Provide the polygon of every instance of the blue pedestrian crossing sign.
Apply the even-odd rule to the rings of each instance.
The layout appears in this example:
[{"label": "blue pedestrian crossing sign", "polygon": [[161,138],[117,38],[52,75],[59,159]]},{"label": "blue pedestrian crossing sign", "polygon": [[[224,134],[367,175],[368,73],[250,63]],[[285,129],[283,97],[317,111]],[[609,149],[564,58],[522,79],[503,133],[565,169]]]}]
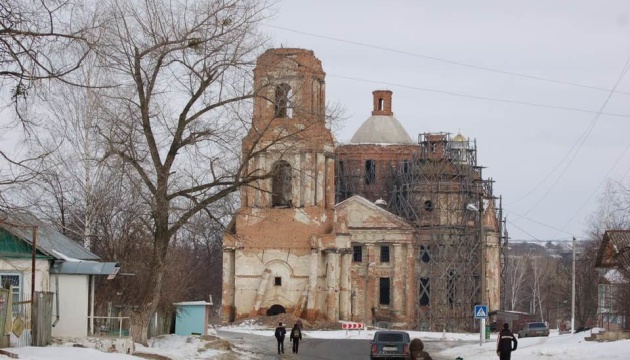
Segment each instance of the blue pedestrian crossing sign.
[{"label": "blue pedestrian crossing sign", "polygon": [[488,317],[488,309],[487,305],[475,305],[474,312],[475,319],[484,319]]}]

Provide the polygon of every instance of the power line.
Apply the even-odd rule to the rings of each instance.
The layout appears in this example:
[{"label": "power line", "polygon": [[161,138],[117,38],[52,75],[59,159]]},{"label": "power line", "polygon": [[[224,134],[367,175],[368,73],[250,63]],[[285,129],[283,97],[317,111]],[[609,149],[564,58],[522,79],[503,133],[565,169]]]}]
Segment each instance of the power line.
[{"label": "power line", "polygon": [[409,89],[429,92],[452,96],[467,98],[477,100],[482,100],[528,106],[538,107],[552,109],[604,115],[608,116],[626,118],[630,118],[629,114],[608,113],[600,112],[592,110],[560,106],[543,104],[524,101],[498,98],[473,95],[454,92],[423,87],[407,85],[389,82],[369,80],[361,78],[331,74],[326,74],[329,77],[344,79],[354,81],[392,86]]},{"label": "power line", "polygon": [[[365,43],[312,33],[264,23],[263,26],[307,36],[333,41],[374,49],[384,51],[440,62],[448,64],[472,69],[506,75],[528,79],[577,87],[606,92],[612,91],[609,89],[567,81],[553,79],[504,70],[476,65],[428,55],[401,50]],[[615,90],[614,93],[630,95],[630,93]]]},{"label": "power line", "polygon": [[[537,202],[530,207],[524,214],[525,216],[544,201],[559,182],[572,164],[596,125],[599,120],[601,115],[611,98],[615,90],[619,85],[625,76],[630,66],[630,56],[628,56],[620,74],[619,74],[613,87],[610,91],[608,95],[596,114],[587,127],[561,161],[556,165],[552,171],[553,172],[564,162],[571,153],[573,153],[573,155],[562,169],[562,170],[554,182]],[[619,158],[610,171],[611,173],[612,171],[620,159]],[[566,228],[573,218],[563,227]],[[622,155],[627,151],[627,147],[623,152]]]},{"label": "power line", "polygon": [[510,220],[506,220],[508,223],[515,227],[519,230],[523,232],[525,234],[531,237],[533,239],[531,240],[540,241],[545,241],[540,239],[539,239],[533,235],[523,229],[511,221]]},{"label": "power line", "polygon": [[[567,242],[572,241],[572,238],[561,238],[542,240],[521,239],[517,239],[509,238],[510,242],[518,242],[537,243],[558,242]],[[593,241],[590,239],[576,239],[576,242],[588,242]]]},{"label": "power line", "polygon": [[[621,161],[623,157],[628,151],[630,148],[630,144],[629,142],[624,151],[619,156],[614,164],[607,173],[606,175],[598,185],[582,204],[576,211],[572,217],[564,224],[563,229],[567,227],[579,214],[583,209],[599,191],[601,187],[606,181],[610,176],[610,175]],[[627,173],[627,171],[624,175],[624,179]]]},{"label": "power line", "polygon": [[568,235],[573,235],[573,234],[560,229],[551,225],[547,224],[541,222],[528,217],[522,214],[517,213],[506,209],[504,209],[505,212],[519,216],[519,219],[524,219],[537,224],[548,228],[556,231],[564,233]]}]

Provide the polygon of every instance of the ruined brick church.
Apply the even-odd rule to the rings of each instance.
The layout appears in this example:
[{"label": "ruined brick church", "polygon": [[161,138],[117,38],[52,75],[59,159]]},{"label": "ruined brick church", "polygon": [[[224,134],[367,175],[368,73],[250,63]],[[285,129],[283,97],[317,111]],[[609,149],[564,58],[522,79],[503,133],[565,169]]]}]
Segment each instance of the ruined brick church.
[{"label": "ruined brick church", "polygon": [[506,239],[499,198],[492,194],[493,181],[482,177],[482,167],[477,165],[476,143],[459,134],[451,139],[450,133],[426,133],[413,140],[393,115],[391,90],[373,91],[372,114],[356,132],[349,144],[337,144],[326,125],[325,112],[325,75],[320,62],[310,50],[282,48],[269,50],[259,57],[254,72],[255,96],[252,126],[242,143],[243,158],[248,159],[243,173],[265,175],[260,180],[240,189],[241,205],[224,237],[222,313],[224,322],[287,312],[306,319],[342,320],[385,324],[392,327],[415,329],[460,331],[475,328],[472,311],[475,304],[487,304],[492,311],[500,308],[502,240]]}]

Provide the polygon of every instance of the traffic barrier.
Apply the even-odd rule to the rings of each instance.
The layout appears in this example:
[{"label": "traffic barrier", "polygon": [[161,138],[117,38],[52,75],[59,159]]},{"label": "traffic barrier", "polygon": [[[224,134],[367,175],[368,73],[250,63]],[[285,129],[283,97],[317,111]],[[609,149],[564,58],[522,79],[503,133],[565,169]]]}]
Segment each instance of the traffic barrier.
[{"label": "traffic barrier", "polygon": [[353,329],[360,330],[364,329],[365,327],[363,323],[342,323],[342,329],[347,330]]}]

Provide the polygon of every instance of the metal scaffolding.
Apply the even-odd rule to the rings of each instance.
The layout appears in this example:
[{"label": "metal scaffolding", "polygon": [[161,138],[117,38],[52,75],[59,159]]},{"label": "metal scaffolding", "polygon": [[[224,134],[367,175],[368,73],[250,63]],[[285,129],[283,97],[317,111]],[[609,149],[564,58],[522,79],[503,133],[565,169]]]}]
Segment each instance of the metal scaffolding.
[{"label": "metal scaffolding", "polygon": [[[493,194],[493,181],[482,177],[482,167],[477,164],[477,142],[468,140],[460,135],[452,139],[448,133],[427,133],[419,135],[418,144],[408,160],[402,160],[391,166],[392,172],[378,174],[378,182],[387,186],[391,192],[388,201],[388,210],[404,218],[415,225],[417,246],[416,277],[418,292],[415,317],[417,329],[439,331],[472,331],[476,326],[472,312],[474,305],[482,303],[480,290],[482,285],[482,240],[491,237],[499,238],[502,233],[501,204],[496,204]],[[366,180],[370,174],[359,171],[362,164],[338,164],[336,182],[337,201],[342,200],[354,194],[361,195],[372,186]],[[482,229],[482,216],[486,210],[494,212],[497,226]]]}]

